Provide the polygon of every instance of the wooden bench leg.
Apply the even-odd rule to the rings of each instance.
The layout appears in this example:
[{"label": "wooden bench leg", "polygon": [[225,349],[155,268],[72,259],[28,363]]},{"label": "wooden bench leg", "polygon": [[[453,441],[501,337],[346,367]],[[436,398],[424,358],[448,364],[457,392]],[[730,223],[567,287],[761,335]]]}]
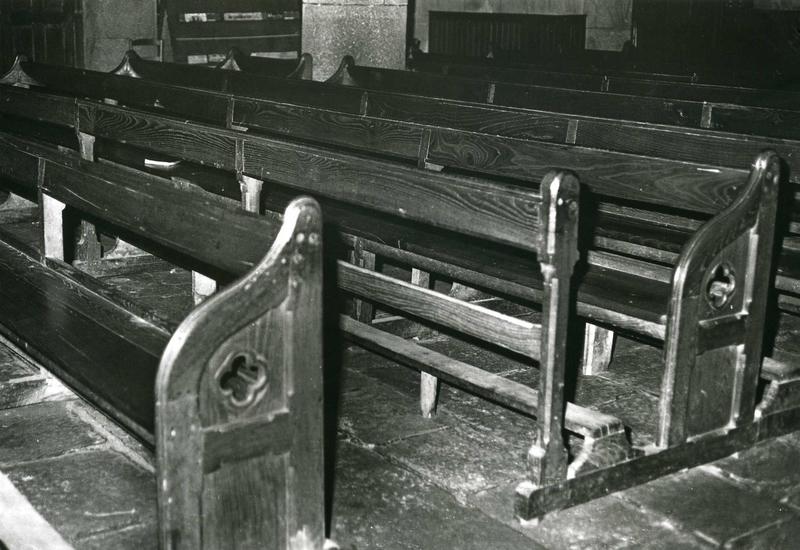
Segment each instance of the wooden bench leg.
[{"label": "wooden bench leg", "polygon": [[[435,417],[438,398],[439,386],[439,378],[424,372],[420,372],[420,407],[423,418],[430,418]],[[431,285],[430,273],[412,267],[411,281],[414,285],[429,289]]]},{"label": "wooden bench leg", "polygon": [[[91,261],[100,259],[102,253],[100,241],[94,225],[82,220],[80,224],[79,235],[78,241],[75,246],[75,260],[82,261]],[[78,131],[78,140],[81,159],[92,162],[95,160],[94,150],[95,137],[89,134]]]},{"label": "wooden bench leg", "polygon": [[[351,263],[357,266],[374,271],[376,268],[376,254],[365,250],[363,240],[358,238],[351,253]],[[374,308],[372,304],[366,301],[359,299],[353,299],[353,318],[363,323],[370,324],[374,318]]]},{"label": "wooden bench leg", "polygon": [[583,357],[582,361],[581,374],[586,375],[596,375],[608,370],[608,367],[612,358],[613,347],[615,338],[615,333],[611,330],[587,322],[585,323]]},{"label": "wooden bench leg", "polygon": [[41,206],[40,214],[43,228],[42,235],[43,240],[42,249],[45,257],[63,260],[65,256],[63,221],[63,213],[65,208],[65,204],[45,194],[40,194],[40,198],[39,203]]},{"label": "wooden bench leg", "polygon": [[216,292],[217,288],[217,284],[215,280],[204,275],[198,272],[192,271],[192,295],[194,304],[197,305]]}]

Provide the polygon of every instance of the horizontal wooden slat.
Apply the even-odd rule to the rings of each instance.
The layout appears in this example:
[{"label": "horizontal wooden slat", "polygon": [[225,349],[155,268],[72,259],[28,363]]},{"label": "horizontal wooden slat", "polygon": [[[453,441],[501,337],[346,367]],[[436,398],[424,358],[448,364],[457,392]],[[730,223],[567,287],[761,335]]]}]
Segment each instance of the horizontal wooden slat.
[{"label": "horizontal wooden slat", "polygon": [[340,261],[338,265],[337,282],[342,289],[367,299],[474,337],[535,359],[540,358],[541,326],[506,315],[472,303],[462,301],[444,294],[427,289]]},{"label": "horizontal wooden slat", "polygon": [[234,132],[163,116],[152,115],[110,106],[80,104],[81,129],[97,136],[232,171],[236,169],[236,141],[241,143],[244,173],[251,176],[430,225],[535,251],[538,231],[538,210],[541,200],[537,191],[492,182],[488,180],[430,172],[397,163],[261,137],[240,135]]},{"label": "horizontal wooden slat", "polygon": [[684,209],[710,213],[716,212],[729,204],[736,191],[746,180],[746,171],[726,168],[708,170],[703,166],[674,161],[530,141],[518,140],[512,143],[502,138],[452,130],[437,130],[432,133],[428,161],[438,164],[473,169],[514,178],[524,174],[531,179],[540,177],[554,166],[564,166],[574,171],[584,185],[596,194],[672,207],[679,202]]},{"label": "horizontal wooden slat", "polygon": [[[244,212],[228,200],[204,192],[199,189],[110,164],[79,162],[76,158],[18,138],[0,134],[0,150],[36,155],[44,160],[44,173],[41,177],[42,190],[68,205],[129,232],[208,265],[240,276],[265,254],[279,229],[279,224],[264,217]],[[192,212],[192,216],[185,216],[186,212]]]},{"label": "horizontal wooden slat", "polygon": [[[348,338],[359,345],[405,365],[432,374],[448,383],[518,411],[536,417],[538,410],[538,397],[537,390],[451,358],[399,337],[386,333],[344,316],[340,316],[340,326]],[[617,418],[584,408],[568,402],[565,417],[565,429],[589,437],[596,437],[608,432],[623,427]]]}]

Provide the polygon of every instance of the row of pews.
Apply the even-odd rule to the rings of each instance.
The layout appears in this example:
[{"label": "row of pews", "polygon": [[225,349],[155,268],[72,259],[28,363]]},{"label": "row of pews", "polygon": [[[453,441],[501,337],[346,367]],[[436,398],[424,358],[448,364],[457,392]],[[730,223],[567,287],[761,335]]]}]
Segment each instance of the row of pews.
[{"label": "row of pews", "polygon": [[[10,306],[0,310],[0,331],[153,448],[158,458],[160,542],[164,548],[321,548],[325,533],[323,462],[324,366],[333,360],[330,342],[344,339],[420,372],[420,414],[435,415],[440,380],[529,417],[534,436],[514,498],[516,515],[523,521],[729,454],[800,427],[800,358],[777,352],[765,360],[767,315],[800,312],[800,208],[794,164],[798,149],[790,104],[752,107],[507,83],[359,67],[348,58],[328,83],[302,79],[303,67],[277,69],[241,59],[216,69],[149,62],[130,53],[111,74],[18,61],[0,82],[0,175],[7,190],[30,201],[41,232],[27,241],[0,226],[0,289]],[[576,376],[593,376],[609,369],[616,332],[641,338],[664,348],[658,408],[650,412],[654,432],[635,434],[623,418],[577,404],[568,389]],[[198,305],[180,320],[125,297],[92,275],[121,251],[153,254],[192,271]],[[539,372],[535,388],[425,347],[395,332],[398,316],[506,352]],[[433,285],[437,279],[467,286],[527,312],[523,317]],[[380,270],[389,263],[407,270]]]}]

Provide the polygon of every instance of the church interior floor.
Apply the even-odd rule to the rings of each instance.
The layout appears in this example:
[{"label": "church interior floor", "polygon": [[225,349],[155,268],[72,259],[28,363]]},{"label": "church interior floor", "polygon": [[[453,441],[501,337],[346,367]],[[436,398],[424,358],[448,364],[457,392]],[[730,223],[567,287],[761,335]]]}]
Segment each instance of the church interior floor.
[{"label": "church interior floor", "polygon": [[[419,414],[417,373],[358,348],[346,348],[325,377],[335,396],[326,413],[337,422],[329,431],[334,442],[325,458],[332,470],[328,489],[331,537],[345,549],[625,548],[791,548],[800,535],[800,432],[774,439],[733,456],[546,516],[536,527],[524,527],[514,520],[511,507],[514,487],[524,476],[525,455],[532,437],[532,420],[463,392],[443,386],[438,414],[429,420]],[[54,379],[6,341],[0,347],[0,470],[43,518],[74,548],[111,548],[143,550],[156,547],[155,485],[152,453]],[[609,372],[580,380],[573,387],[576,402],[621,417],[631,429],[634,445],[652,443],[660,373],[660,350],[632,340],[620,339]],[[155,262],[146,269],[107,273],[106,281],[169,318],[177,318],[188,306],[189,272]],[[430,333],[427,345],[507,377],[534,385],[538,370],[505,356],[476,348],[452,338]],[[800,318],[784,316],[775,341],[782,351],[800,353]]]}]

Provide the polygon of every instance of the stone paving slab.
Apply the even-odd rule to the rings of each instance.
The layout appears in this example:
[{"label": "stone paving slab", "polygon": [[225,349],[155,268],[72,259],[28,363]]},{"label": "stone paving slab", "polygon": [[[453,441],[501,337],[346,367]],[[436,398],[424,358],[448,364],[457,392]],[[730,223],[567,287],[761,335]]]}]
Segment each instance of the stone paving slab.
[{"label": "stone paving slab", "polygon": [[377,453],[342,442],[337,453],[337,472],[334,497],[332,537],[346,550],[381,549],[411,550],[426,549],[497,550],[536,549],[543,548],[516,531],[491,519],[478,510],[461,506],[452,496],[416,474],[386,460]]},{"label": "stone paving slab", "polygon": [[526,441],[521,445],[514,445],[500,436],[491,437],[476,433],[468,427],[455,427],[445,430],[428,433],[398,441],[378,449],[379,452],[450,492],[461,502],[468,503],[474,493],[496,485],[526,479],[526,452],[530,442]]},{"label": "stone paving slab", "polygon": [[5,470],[5,465],[9,465],[55,457],[83,448],[103,443],[104,439],[90,426],[70,412],[68,401],[54,401],[14,408],[0,411],[0,469]]},{"label": "stone paving slab", "polygon": [[456,424],[455,420],[446,415],[440,415],[433,419],[422,418],[417,398],[399,392],[393,388],[374,379],[353,371],[343,374],[342,393],[338,413],[338,428],[345,436],[357,439],[366,445],[381,445],[428,432],[440,430]]},{"label": "stone paving slab", "polygon": [[745,549],[749,550],[758,549],[770,550],[781,549],[790,549],[797,548],[800,541],[800,520],[792,518],[783,521],[779,521],[768,525],[760,529],[730,540],[725,543],[723,547],[727,549]]},{"label": "stone paving slab", "polygon": [[158,550],[158,543],[156,530],[154,525],[133,525],[120,530],[116,530],[103,533],[80,539],[80,550],[108,550],[112,549],[119,550]]},{"label": "stone paving slab", "polygon": [[656,480],[620,493],[620,497],[667,518],[680,529],[694,534],[712,544],[719,546],[759,531],[779,522],[800,520],[799,516],[788,506],[768,496],[762,495],[714,474],[712,470],[700,467]]},{"label": "stone paving slab", "polygon": [[155,478],[151,473],[139,467],[125,457],[113,451],[103,449],[76,452],[58,457],[39,460],[5,468],[5,472],[15,485],[41,514],[71,543],[78,548],[82,548],[81,539],[139,525],[147,525],[154,533],[156,522],[156,497]]},{"label": "stone paving slab", "polygon": [[514,518],[512,498],[516,484],[509,484],[478,493],[474,501],[476,506],[492,517],[525,535],[537,543],[552,550],[562,550],[620,548],[641,548],[671,550],[709,548],[708,544],[690,534],[681,532],[663,518],[654,515],[612,495],[545,516],[535,527],[525,527]]},{"label": "stone paving slab", "polygon": [[640,342],[621,338],[617,338],[615,345],[613,358],[608,370],[597,375],[600,377],[628,388],[636,388],[640,391],[649,393],[654,396],[659,396],[664,366],[662,349]]},{"label": "stone paving slab", "polygon": [[768,445],[758,445],[715,462],[710,468],[716,468],[718,474],[752,490],[780,500],[788,497],[791,491],[800,489],[800,432],[795,432],[772,440]]}]

